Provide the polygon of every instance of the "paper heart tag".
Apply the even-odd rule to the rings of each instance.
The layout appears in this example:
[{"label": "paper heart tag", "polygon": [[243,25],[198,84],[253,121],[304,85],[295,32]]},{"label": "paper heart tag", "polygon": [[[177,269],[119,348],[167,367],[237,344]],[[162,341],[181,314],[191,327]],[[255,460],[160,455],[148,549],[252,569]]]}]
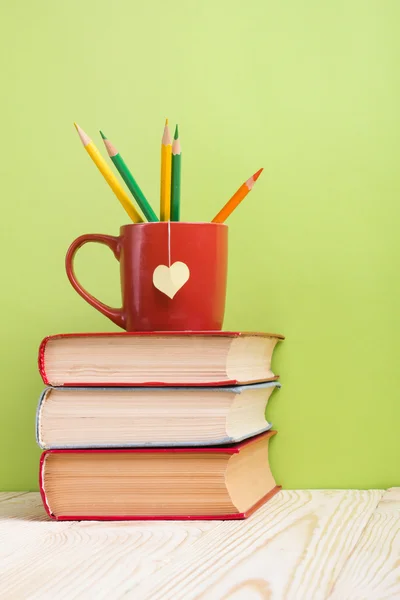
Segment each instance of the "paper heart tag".
[{"label": "paper heart tag", "polygon": [[172,299],[188,280],[190,275],[189,267],[184,262],[177,261],[169,267],[165,265],[160,265],[156,267],[153,273],[153,283],[155,287],[170,298]]}]

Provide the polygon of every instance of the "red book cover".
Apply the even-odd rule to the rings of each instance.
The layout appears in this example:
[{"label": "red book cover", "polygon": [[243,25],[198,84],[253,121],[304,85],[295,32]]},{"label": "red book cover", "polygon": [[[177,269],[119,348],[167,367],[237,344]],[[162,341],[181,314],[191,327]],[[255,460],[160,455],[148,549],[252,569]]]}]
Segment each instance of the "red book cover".
[{"label": "red book cover", "polygon": [[38,356],[38,364],[39,372],[43,380],[46,385],[52,385],[76,387],[89,387],[93,385],[100,387],[131,387],[136,385],[152,387],[159,386],[171,386],[176,387],[183,386],[227,386],[268,381],[274,381],[279,379],[279,375],[275,375],[267,379],[255,379],[251,381],[241,381],[234,379],[196,383],[180,382],[144,381],[139,384],[134,382],[104,382],[98,381],[94,384],[91,382],[80,382],[70,381],[59,384],[55,384],[50,381],[46,369],[46,364],[45,355],[47,344],[51,341],[64,338],[101,337],[110,337],[108,338],[132,336],[138,337],[161,336],[189,336],[228,337],[233,338],[243,336],[264,337],[275,338],[279,341],[285,339],[283,335],[270,333],[254,332],[216,331],[176,331],[124,332],[99,332],[79,333],[59,334],[45,337],[40,344]]},{"label": "red book cover", "polygon": [[43,452],[40,459],[39,474],[39,487],[44,507],[48,515],[53,519],[60,521],[69,521],[92,520],[97,521],[142,520],[233,520],[244,519],[248,517],[280,491],[283,487],[277,485],[245,512],[238,513],[211,515],[178,515],[168,516],[162,515],[158,516],[152,515],[128,516],[124,515],[102,516],[89,516],[81,515],[77,516],[61,515],[54,515],[51,510],[48,503],[44,487],[44,466],[46,457],[50,454],[64,454],[103,453],[107,454],[124,453],[196,453],[210,453],[237,454],[245,447],[263,438],[269,438],[273,436],[277,433],[274,429],[237,444],[226,446],[211,447],[151,448],[113,449],[63,449],[47,450]]}]

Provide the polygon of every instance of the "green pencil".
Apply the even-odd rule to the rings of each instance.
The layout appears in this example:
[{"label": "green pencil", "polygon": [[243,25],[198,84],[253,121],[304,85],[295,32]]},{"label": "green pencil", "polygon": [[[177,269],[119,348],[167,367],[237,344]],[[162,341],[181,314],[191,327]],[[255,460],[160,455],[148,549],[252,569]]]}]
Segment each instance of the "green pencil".
[{"label": "green pencil", "polygon": [[100,130],[100,132],[109,156],[138,204],[148,221],[154,222],[159,220],[156,214],[147,200],[139,186],[135,180],[125,162],[118,151]]},{"label": "green pencil", "polygon": [[180,221],[180,206],[181,184],[181,148],[178,130],[178,126],[177,124],[175,131],[174,139],[172,147],[172,165],[171,188],[171,215],[170,217],[171,221]]}]

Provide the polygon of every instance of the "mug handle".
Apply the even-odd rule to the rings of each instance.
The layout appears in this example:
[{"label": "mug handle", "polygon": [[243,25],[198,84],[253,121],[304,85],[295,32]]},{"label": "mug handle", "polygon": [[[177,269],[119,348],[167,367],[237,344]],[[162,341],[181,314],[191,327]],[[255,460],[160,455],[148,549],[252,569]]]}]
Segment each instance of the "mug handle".
[{"label": "mug handle", "polygon": [[85,234],[74,240],[67,251],[65,262],[66,271],[69,281],[78,294],[92,306],[108,318],[119,327],[125,328],[125,317],[122,309],[113,308],[101,302],[85,290],[77,280],[74,269],[74,258],[77,251],[85,244],[89,242],[94,242],[106,245],[111,249],[116,259],[119,261],[121,249],[120,244],[120,238],[108,235],[98,234]]}]

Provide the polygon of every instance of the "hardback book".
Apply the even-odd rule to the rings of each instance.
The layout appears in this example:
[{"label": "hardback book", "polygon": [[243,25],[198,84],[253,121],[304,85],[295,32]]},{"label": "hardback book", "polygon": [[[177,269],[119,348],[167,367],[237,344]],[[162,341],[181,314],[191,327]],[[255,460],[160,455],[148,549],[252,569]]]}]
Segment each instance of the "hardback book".
[{"label": "hardback book", "polygon": [[200,448],[82,449],[47,450],[42,455],[40,463],[40,488],[45,508],[50,516],[59,520],[119,520],[142,519],[240,519],[248,516],[279,490],[269,467],[268,454],[269,439],[277,432],[269,431],[237,445]]},{"label": "hardback book", "polygon": [[47,388],[40,397],[37,415],[37,442],[41,448],[75,448],[183,446],[217,445],[234,443],[268,430],[273,426],[265,419],[265,411],[269,398],[276,387],[281,387],[279,382],[266,383],[232,387],[168,387],[102,388],[98,387],[84,388]]},{"label": "hardback book", "polygon": [[284,337],[274,334],[227,332],[188,332],[128,332],[73,334],[51,336],[42,341],[39,352],[39,370],[46,385],[57,386],[166,386],[193,385],[210,386],[245,384],[279,379],[271,370],[271,359],[276,343]]}]

